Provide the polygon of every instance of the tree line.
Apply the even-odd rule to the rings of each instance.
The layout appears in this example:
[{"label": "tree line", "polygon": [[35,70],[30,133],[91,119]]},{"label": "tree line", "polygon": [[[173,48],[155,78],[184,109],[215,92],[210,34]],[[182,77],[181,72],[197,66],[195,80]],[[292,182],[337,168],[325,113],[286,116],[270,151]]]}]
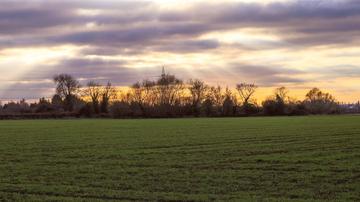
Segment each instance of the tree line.
[{"label": "tree line", "polygon": [[215,117],[248,116],[267,115],[271,116],[280,115],[336,114],[342,112],[340,105],[331,94],[324,92],[317,88],[311,89],[306,95],[304,100],[297,100],[289,96],[289,90],[285,87],[276,88],[271,96],[270,96],[259,105],[255,100],[254,95],[259,86],[248,83],[238,83],[234,89],[224,88],[220,86],[211,86],[200,80],[194,79],[185,82],[174,75],[163,73],[158,79],[152,80],[145,80],[137,82],[132,85],[126,90],[120,90],[116,88],[109,82],[104,85],[94,81],[88,82],[85,86],[81,86],[79,80],[68,74],[62,74],[54,76],[53,80],[56,86],[56,93],[50,100],[42,98],[36,103],[29,104],[24,100],[16,103],[12,102],[6,104],[0,107],[0,114],[4,115],[23,114],[28,114],[57,115],[64,114],[69,116],[86,117],[106,117],[121,118],[142,117],[146,118],[151,117]]}]

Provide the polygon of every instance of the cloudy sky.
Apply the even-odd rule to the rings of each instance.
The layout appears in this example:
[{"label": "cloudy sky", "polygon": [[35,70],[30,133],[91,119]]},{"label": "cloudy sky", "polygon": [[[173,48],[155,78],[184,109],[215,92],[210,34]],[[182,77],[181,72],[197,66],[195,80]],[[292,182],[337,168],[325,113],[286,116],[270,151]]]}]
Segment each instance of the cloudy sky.
[{"label": "cloudy sky", "polygon": [[231,0],[217,1],[193,0],[124,1],[118,0],[22,0],[1,0],[0,8],[0,99],[50,97],[54,90],[51,78],[57,73],[67,73],[75,76],[85,83],[89,80],[96,80],[104,83],[109,80],[115,85],[126,86],[143,79],[154,79],[160,72],[163,64],[169,72],[185,80],[192,78],[202,79],[211,84],[233,87],[236,83],[243,82],[255,83],[261,87],[257,95],[259,99],[271,93],[271,89],[281,86],[288,86],[296,97],[302,99],[305,92],[315,86],[332,93],[341,101],[356,101],[360,99],[360,0]]}]

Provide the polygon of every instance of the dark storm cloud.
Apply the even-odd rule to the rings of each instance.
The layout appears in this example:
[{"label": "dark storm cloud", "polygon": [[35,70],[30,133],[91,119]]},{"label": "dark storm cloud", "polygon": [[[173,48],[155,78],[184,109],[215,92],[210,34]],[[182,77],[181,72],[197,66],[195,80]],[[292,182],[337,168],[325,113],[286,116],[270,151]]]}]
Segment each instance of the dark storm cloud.
[{"label": "dark storm cloud", "polygon": [[25,9],[8,10],[0,9],[0,34],[31,34],[28,32],[32,32],[44,28],[48,28],[69,23],[73,20],[67,16],[72,14],[67,11],[51,9],[44,9],[29,9],[31,10]]},{"label": "dark storm cloud", "polygon": [[230,64],[232,72],[240,76],[247,78],[256,82],[257,84],[266,86],[271,85],[276,85],[292,83],[293,84],[297,84],[306,82],[306,79],[301,79],[301,75],[307,73],[299,70],[289,69],[281,67],[265,66],[259,66],[244,64]]},{"label": "dark storm cloud", "polygon": [[281,74],[298,74],[305,73],[299,70],[290,69],[279,67],[274,67],[268,66],[270,67],[262,66],[255,66],[244,64],[232,64],[234,70],[250,76],[271,76]]},{"label": "dark storm cloud", "polygon": [[360,78],[360,66],[354,65],[337,65],[335,66],[331,66],[320,68],[312,68],[312,72],[316,74],[318,74],[325,78],[336,78],[347,77]]},{"label": "dark storm cloud", "polygon": [[204,50],[216,49],[216,48],[220,47],[221,44],[216,40],[189,40],[187,41],[170,42],[165,44],[167,45],[161,45],[157,48],[155,48],[155,50],[160,51],[167,52],[165,51],[173,52],[186,53],[190,52],[190,53],[194,52],[198,52]]},{"label": "dark storm cloud", "polygon": [[38,98],[43,96],[47,96],[50,91],[53,91],[55,85],[51,82],[41,81],[34,83],[32,79],[32,82],[27,83],[23,82],[21,82],[13,84],[8,88],[4,89],[0,89],[2,91],[4,91],[3,95],[7,97],[2,97],[2,99],[6,98],[7,99],[12,99],[19,98],[19,94],[20,95],[24,98],[30,99],[35,98],[33,99]]},{"label": "dark storm cloud", "polygon": [[[43,81],[51,79],[55,75],[63,73],[69,74],[81,80],[81,83],[85,85],[89,80],[95,80],[104,83],[111,81],[115,85],[129,85],[139,80],[158,76],[160,71],[160,67],[156,68],[152,67],[146,67],[141,71],[136,68],[132,68],[127,66],[127,62],[123,61],[116,60],[94,59],[90,59],[79,57],[80,58],[69,59],[65,59],[61,61],[57,64],[51,65],[45,65],[38,67],[36,71],[32,71],[28,72],[22,77],[17,80],[24,85],[25,81]],[[29,82],[30,87],[32,84]]]},{"label": "dark storm cloud", "polygon": [[[266,28],[271,29],[280,35],[291,44],[284,43],[283,46],[297,45],[348,44],[359,40],[360,3],[356,1],[317,1],[303,1],[263,4],[238,2],[217,4],[204,2],[193,5],[186,9],[180,10],[169,9],[163,10],[157,7],[156,3],[143,1],[36,1],[32,3],[16,4],[10,1],[0,2],[3,6],[0,10],[0,36],[14,36],[6,42],[0,40],[0,46],[8,46],[35,45],[39,44],[48,45],[67,43],[100,46],[112,46],[122,44],[126,44],[131,47],[141,44],[148,47],[155,46],[160,50],[167,48],[158,48],[162,40],[190,40],[195,37],[208,32],[244,28]],[[77,9],[96,9],[101,12],[97,15],[78,15]],[[99,26],[100,30],[84,30],[85,23],[94,23]],[[17,35],[25,35],[25,38],[18,38]],[[275,44],[275,49],[280,44]]]},{"label": "dark storm cloud", "polygon": [[57,37],[51,37],[47,39],[49,42],[54,41],[60,43],[88,44],[103,45],[108,46],[120,44],[136,45],[138,43],[153,41],[159,41],[173,37],[184,35],[195,35],[203,32],[205,25],[194,23],[189,23],[185,24],[179,24],[163,26],[159,25],[148,25],[140,27],[128,28],[124,28],[112,29],[104,31],[93,31],[73,33]]},{"label": "dark storm cloud", "polygon": [[313,1],[295,1],[279,3],[271,3],[266,5],[262,5],[254,3],[247,4],[241,3],[232,3],[224,4],[216,9],[217,13],[213,19],[225,23],[233,22],[256,23],[280,23],[286,21],[294,21],[312,19],[334,19],[351,17],[355,16],[359,16],[360,5],[358,1],[351,1],[343,0],[345,1],[323,0],[315,0]]},{"label": "dark storm cloud", "polygon": [[[52,65],[45,65],[37,68],[40,70],[26,73],[26,76],[22,77],[21,80],[40,80],[52,78],[54,75],[64,73],[70,74],[85,81],[94,79],[97,80],[112,80],[115,82],[120,81],[124,78],[130,78],[130,68],[125,67],[127,62],[115,60],[93,59],[77,58],[72,59],[67,59],[61,60],[58,64]],[[124,82],[129,81],[128,79]]]},{"label": "dark storm cloud", "polygon": [[[320,81],[329,80],[340,78],[360,78],[360,67],[355,65],[340,65],[324,67],[313,67],[306,71],[291,69],[286,68],[277,66],[259,66],[244,64],[230,64],[232,72],[238,75],[249,79],[260,85],[269,86],[275,85],[290,84],[303,84],[310,81]],[[307,78],[307,75],[312,75],[311,79]]]},{"label": "dark storm cloud", "polygon": [[[198,12],[191,12],[190,18],[198,18],[204,21],[213,23],[213,28],[222,29],[247,28],[263,28],[273,30],[277,35],[281,36],[284,41],[289,43],[284,44],[284,46],[306,46],[336,44],[345,44],[349,45],[355,42],[359,42],[360,26],[360,5],[359,1],[348,1],[317,0],[313,1],[295,1],[280,3],[272,3],[264,5],[253,3],[248,4],[242,3],[231,3],[219,5],[199,5]],[[210,10],[213,11],[208,15],[205,13]],[[186,20],[185,14],[181,20]]]},{"label": "dark storm cloud", "polygon": [[259,79],[258,78],[259,85],[268,86],[278,85],[291,84],[301,84],[306,82],[308,80],[297,78],[293,78],[286,76],[273,76],[271,77],[267,77]]},{"label": "dark storm cloud", "polygon": [[131,49],[119,47],[100,47],[94,46],[96,47],[90,47],[84,48],[81,52],[82,55],[91,55],[106,56],[125,55],[139,55],[144,53],[145,51],[146,53],[146,48],[139,46],[136,48],[133,46]]},{"label": "dark storm cloud", "polygon": [[54,65],[45,65],[37,67],[37,70],[28,72],[21,77],[14,81],[11,81],[9,86],[4,89],[0,89],[1,95],[3,99],[9,99],[16,98],[20,95],[25,98],[36,98],[51,95],[54,91],[54,84],[51,79],[55,75],[63,73],[71,74],[71,75],[80,80],[81,84],[84,85],[91,80],[95,80],[104,84],[110,81],[115,85],[127,85],[136,81],[143,76],[135,69],[126,67],[126,63],[122,61],[117,61],[97,59],[92,59],[76,58],[74,59],[65,59]]},{"label": "dark storm cloud", "polygon": [[[141,21],[150,21],[154,17],[148,7],[151,4],[147,2],[125,1],[118,2],[112,1],[60,1],[56,0],[52,1],[36,1],[2,1],[0,4],[0,35],[34,35],[30,32],[35,32],[37,33],[46,30],[49,35],[63,33],[66,28],[69,29],[70,33],[75,30],[70,28],[76,28],[88,22],[95,22],[100,25],[105,24],[114,24],[125,23],[129,24]],[[79,12],[87,9],[99,11],[103,14],[100,15],[82,15]],[[55,30],[49,30],[52,28],[58,28]],[[55,31],[61,31],[60,33]]]}]

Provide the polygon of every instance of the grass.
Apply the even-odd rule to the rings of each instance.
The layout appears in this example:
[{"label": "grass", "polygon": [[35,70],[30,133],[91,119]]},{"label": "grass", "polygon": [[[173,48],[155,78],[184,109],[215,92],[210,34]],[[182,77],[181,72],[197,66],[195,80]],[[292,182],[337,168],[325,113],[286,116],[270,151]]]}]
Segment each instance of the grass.
[{"label": "grass", "polygon": [[46,120],[0,121],[0,200],[7,201],[101,201],[105,200],[118,201],[254,201],[325,201],[360,201],[360,116],[314,116],[309,117],[239,118],[123,120]]}]

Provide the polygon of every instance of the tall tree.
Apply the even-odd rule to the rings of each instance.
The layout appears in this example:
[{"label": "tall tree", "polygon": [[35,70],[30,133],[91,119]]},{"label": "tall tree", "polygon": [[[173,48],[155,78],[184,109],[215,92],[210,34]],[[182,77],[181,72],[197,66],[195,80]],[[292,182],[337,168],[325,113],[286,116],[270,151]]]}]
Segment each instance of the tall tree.
[{"label": "tall tree", "polygon": [[146,112],[147,107],[152,106],[154,105],[157,98],[156,99],[156,94],[154,93],[156,84],[155,82],[148,80],[143,80],[145,81],[134,83],[131,87],[131,96],[132,102],[133,102],[140,108],[141,112],[144,116],[147,116],[147,110]]},{"label": "tall tree", "polygon": [[163,73],[156,83],[156,87],[159,98],[159,104],[161,105],[165,105],[169,106],[173,105],[178,102],[180,102],[180,97],[183,92],[184,87],[183,84],[182,80],[181,80],[177,78],[173,75]]},{"label": "tall tree", "polygon": [[279,87],[274,90],[274,96],[270,97],[264,101],[262,102],[264,113],[268,115],[283,115],[287,113],[287,106],[289,98],[288,97],[288,90],[284,87]]},{"label": "tall tree", "polygon": [[219,86],[212,86],[209,90],[207,96],[209,98],[213,101],[213,104],[217,107],[222,106],[224,98],[222,87],[218,85]]},{"label": "tall tree", "polygon": [[289,100],[289,95],[288,97],[289,92],[287,88],[285,87],[278,87],[280,88],[276,88],[274,92],[276,99],[283,102],[283,103],[287,103]]},{"label": "tall tree", "polygon": [[306,95],[306,100],[312,102],[334,102],[335,100],[335,99],[331,94],[322,92],[319,88],[312,88]]},{"label": "tall tree", "polygon": [[196,115],[198,115],[200,111],[200,108],[201,104],[205,98],[207,91],[208,87],[203,81],[199,80],[195,79],[197,80],[190,80],[189,83],[189,90],[191,95],[191,99],[193,111]]},{"label": "tall tree", "polygon": [[253,95],[258,87],[254,84],[242,83],[236,85],[236,89],[238,92],[242,101],[242,104],[245,105],[249,104],[250,101]]},{"label": "tall tree", "polygon": [[80,87],[80,83],[73,77],[71,75],[65,74],[61,74],[54,76],[54,78],[53,79],[56,85],[56,94],[60,96],[63,101],[64,105],[64,109],[67,111],[72,111],[74,107],[74,104],[76,96],[79,91]]},{"label": "tall tree", "polygon": [[110,103],[111,98],[115,98],[117,96],[117,92],[115,88],[114,88],[110,82],[109,81],[105,87],[103,87],[103,88],[101,96],[102,97],[101,101],[101,105],[100,108],[102,113],[108,113],[109,101]]},{"label": "tall tree", "polygon": [[222,112],[223,104],[225,97],[221,86],[213,86],[209,88],[206,94],[206,99],[204,103],[204,108],[205,108],[207,112],[205,113],[211,112],[211,114],[217,116],[221,114]]},{"label": "tall tree", "polygon": [[234,115],[235,110],[234,109],[234,97],[232,91],[228,88],[226,88],[225,91],[224,95],[224,99],[222,107],[222,115],[226,116],[230,116]]},{"label": "tall tree", "polygon": [[338,104],[335,99],[331,94],[322,92],[321,90],[317,88],[313,88],[306,94],[306,98],[304,102],[307,109],[310,113],[317,114],[330,113],[334,113],[338,111]]},{"label": "tall tree", "polygon": [[96,114],[97,114],[100,112],[99,107],[102,90],[102,86],[98,83],[94,81],[89,81],[87,84],[87,86],[84,91],[85,95],[89,97],[91,100],[93,109]]}]

